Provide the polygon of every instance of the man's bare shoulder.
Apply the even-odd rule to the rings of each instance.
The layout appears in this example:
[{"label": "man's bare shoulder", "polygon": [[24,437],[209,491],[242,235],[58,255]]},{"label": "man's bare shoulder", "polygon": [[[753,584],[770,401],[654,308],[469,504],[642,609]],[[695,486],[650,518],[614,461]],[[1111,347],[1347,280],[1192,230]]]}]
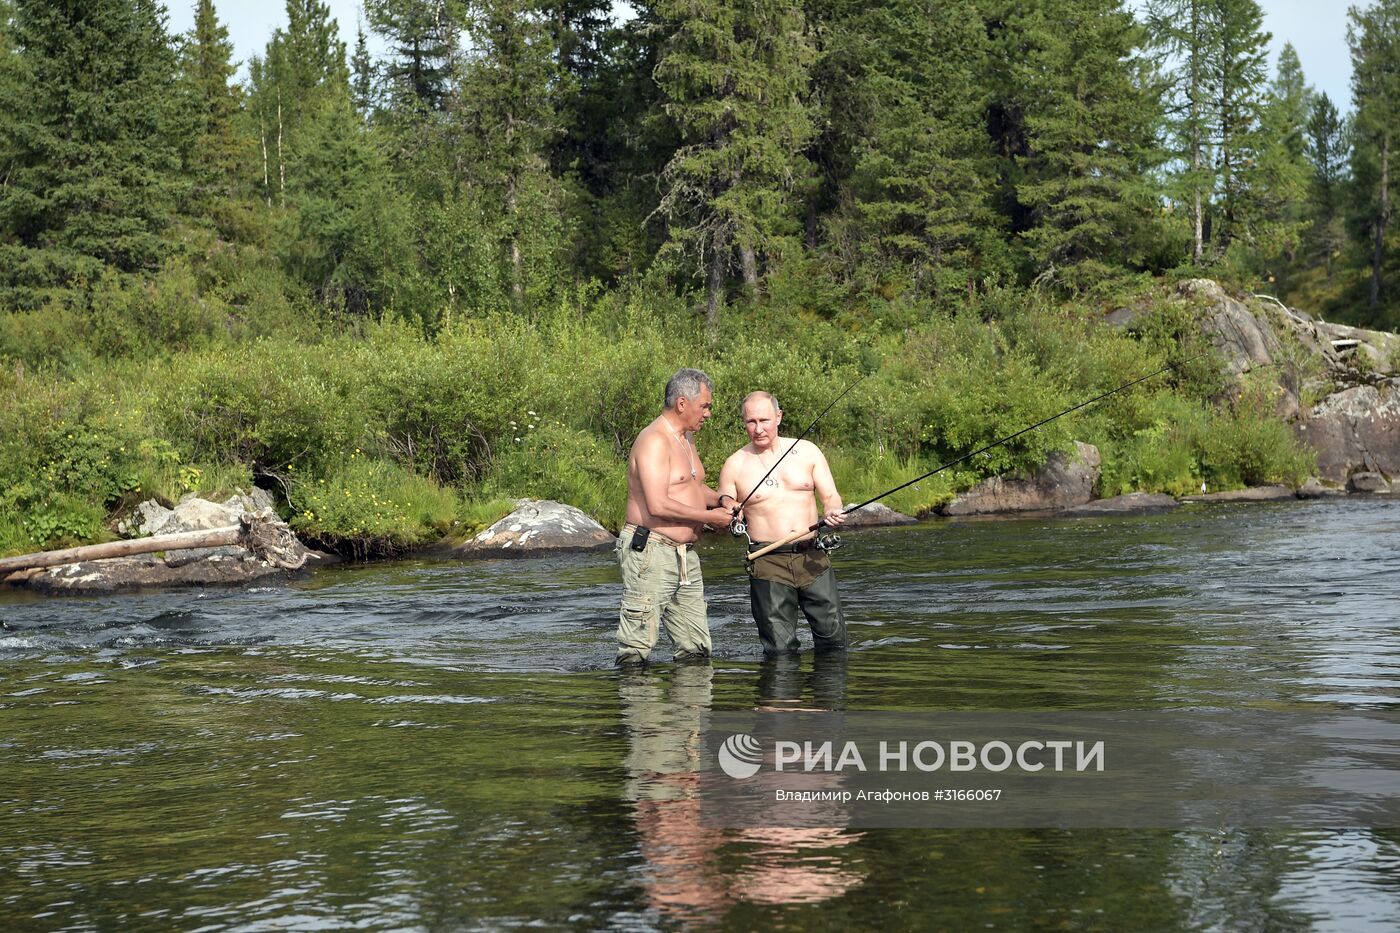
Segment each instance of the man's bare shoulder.
[{"label": "man's bare shoulder", "polygon": [[729,455],[723,465],[722,470],[726,470],[740,467],[745,461],[753,456],[747,444]]},{"label": "man's bare shoulder", "polygon": [[634,461],[640,459],[653,461],[658,457],[669,455],[666,435],[653,422],[639,433],[633,445],[630,456]]},{"label": "man's bare shoulder", "polygon": [[803,462],[815,463],[824,458],[819,448],[812,442],[806,439],[802,439],[797,441],[792,450],[792,457]]}]

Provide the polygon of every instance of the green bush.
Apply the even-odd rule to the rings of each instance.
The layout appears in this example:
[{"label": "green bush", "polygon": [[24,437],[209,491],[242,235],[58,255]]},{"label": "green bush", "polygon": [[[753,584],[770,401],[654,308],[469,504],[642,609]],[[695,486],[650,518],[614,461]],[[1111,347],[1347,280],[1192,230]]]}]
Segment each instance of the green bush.
[{"label": "green bush", "polygon": [[290,485],[291,527],[311,538],[358,557],[387,555],[440,538],[451,531],[460,506],[456,492],[409,472],[397,464],[369,458],[357,450],[321,477],[299,476],[294,469]]},{"label": "green bush", "polygon": [[606,445],[593,436],[554,421],[537,423],[533,430],[524,425],[518,441],[512,440],[514,447],[497,458],[495,470],[484,486],[485,494],[504,498],[524,497],[554,500],[578,507],[612,529],[618,529],[625,519],[626,485],[626,464]]}]

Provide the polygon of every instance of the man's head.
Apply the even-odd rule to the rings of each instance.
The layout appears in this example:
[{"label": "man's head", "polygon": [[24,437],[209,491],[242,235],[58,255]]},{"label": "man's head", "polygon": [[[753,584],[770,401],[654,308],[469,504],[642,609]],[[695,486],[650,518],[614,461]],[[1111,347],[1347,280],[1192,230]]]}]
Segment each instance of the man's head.
[{"label": "man's head", "polygon": [[756,391],[749,394],[744,400],[741,407],[741,415],[744,427],[754,447],[760,450],[770,449],[776,441],[782,419],[782,412],[776,397],[768,392]]},{"label": "man's head", "polygon": [[682,428],[689,431],[698,430],[709,418],[712,412],[712,383],[709,377],[701,370],[685,368],[678,371],[667,383],[665,393],[665,408],[676,415]]}]

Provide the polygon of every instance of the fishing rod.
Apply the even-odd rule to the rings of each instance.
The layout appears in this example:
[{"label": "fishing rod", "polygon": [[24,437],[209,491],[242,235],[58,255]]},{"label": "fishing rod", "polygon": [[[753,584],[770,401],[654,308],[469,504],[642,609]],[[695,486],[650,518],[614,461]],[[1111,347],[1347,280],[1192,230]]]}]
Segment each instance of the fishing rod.
[{"label": "fishing rod", "polygon": [[[1163,373],[1173,368],[1190,362],[1205,354],[1200,354],[1177,364],[1170,364],[1144,376],[1135,379],[991,443],[970,453],[941,465],[906,482],[861,503],[843,510],[842,515],[848,515],[936,474],[1062,417]],[[826,524],[824,517],[811,526],[797,531],[756,551],[746,554],[746,559],[751,561],[819,529]]]},{"label": "fishing rod", "polygon": [[[792,445],[788,447],[744,498],[733,507],[735,511],[741,510],[754,493],[758,490],[783,460],[811,431],[826,413],[857,385],[866,378],[868,374],[859,377],[853,382],[839,395],[818,415],[812,421]],[[736,536],[746,533],[742,528],[743,523],[737,520],[731,526]]]}]

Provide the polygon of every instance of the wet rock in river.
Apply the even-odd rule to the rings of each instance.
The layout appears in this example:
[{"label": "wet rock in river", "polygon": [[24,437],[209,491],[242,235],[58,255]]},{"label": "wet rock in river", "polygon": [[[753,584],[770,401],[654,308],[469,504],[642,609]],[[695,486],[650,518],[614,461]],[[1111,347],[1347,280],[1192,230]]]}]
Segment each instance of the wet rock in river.
[{"label": "wet rock in river", "polygon": [[1291,487],[1279,485],[1252,487],[1184,497],[1183,502],[1217,503],[1222,502],[1253,502],[1291,500],[1297,498],[1297,493]]},{"label": "wet rock in river", "polygon": [[1180,502],[1168,494],[1137,492],[1094,501],[1068,509],[1065,514],[1072,515],[1127,514],[1138,514],[1170,510],[1178,507]]},{"label": "wet rock in river", "polygon": [[857,527],[898,525],[915,524],[919,521],[913,517],[897,511],[877,501],[848,515],[844,524],[846,528]]}]

